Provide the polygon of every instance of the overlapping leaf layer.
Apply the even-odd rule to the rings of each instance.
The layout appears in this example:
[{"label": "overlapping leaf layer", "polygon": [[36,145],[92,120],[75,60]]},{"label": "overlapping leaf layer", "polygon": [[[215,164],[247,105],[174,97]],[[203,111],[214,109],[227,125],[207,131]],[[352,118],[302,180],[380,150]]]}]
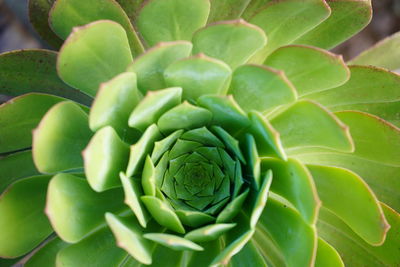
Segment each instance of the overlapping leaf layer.
[{"label": "overlapping leaf layer", "polygon": [[[45,40],[56,46],[66,39],[58,53],[43,50],[6,53],[0,56],[0,92],[18,96],[0,107],[0,181],[0,238],[0,264],[8,265],[39,247],[25,266],[242,266],[247,263],[256,266],[399,266],[399,192],[400,144],[399,116],[400,77],[389,70],[367,66],[347,66],[341,58],[320,48],[330,48],[352,36],[368,23],[371,13],[370,1],[286,0],[282,1],[168,0],[131,1],[117,0],[62,0],[50,1],[30,0],[32,21]],[[374,65],[372,50],[354,61]],[[397,36],[374,48],[379,51],[397,41]],[[398,66],[386,58],[376,63],[380,67]],[[37,15],[49,13],[49,25],[38,19]]]}]

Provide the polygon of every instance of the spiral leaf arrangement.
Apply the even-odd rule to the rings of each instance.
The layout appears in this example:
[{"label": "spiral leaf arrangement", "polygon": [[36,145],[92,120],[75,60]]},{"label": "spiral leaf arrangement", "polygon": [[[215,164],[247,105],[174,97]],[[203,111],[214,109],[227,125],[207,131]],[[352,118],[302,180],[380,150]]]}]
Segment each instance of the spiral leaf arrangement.
[{"label": "spiral leaf arrangement", "polygon": [[[371,13],[370,1],[285,0],[279,1],[153,0],[136,2],[107,0],[57,0],[51,5],[46,2],[30,0],[31,15],[49,14],[49,25],[33,15],[32,22],[44,39],[56,47],[65,39],[58,53],[45,50],[19,51],[0,55],[0,92],[19,96],[0,106],[0,158],[1,175],[0,224],[0,263],[9,265],[28,254],[25,266],[241,266],[248,264],[256,266],[396,266],[400,264],[398,235],[400,224],[399,208],[400,122],[399,118],[400,76],[388,70],[400,67],[387,57],[377,63],[379,67],[357,65],[347,66],[340,57],[320,48],[330,48],[349,38],[368,23]],[[377,52],[399,41],[397,35],[358,57],[353,63],[374,64]]]}]

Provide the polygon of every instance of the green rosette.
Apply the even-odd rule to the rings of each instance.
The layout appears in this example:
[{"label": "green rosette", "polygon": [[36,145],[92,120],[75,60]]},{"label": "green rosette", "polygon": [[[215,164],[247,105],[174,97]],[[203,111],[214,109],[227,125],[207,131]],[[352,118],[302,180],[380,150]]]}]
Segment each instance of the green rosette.
[{"label": "green rosette", "polygon": [[[0,264],[10,264],[25,256],[26,266],[241,266],[250,264],[254,266],[395,266],[400,264],[398,251],[399,208],[400,129],[396,111],[400,95],[400,77],[393,72],[377,67],[345,64],[342,58],[322,49],[332,47],[358,32],[370,19],[370,1],[246,1],[158,0],[132,2],[108,0],[94,1],[58,0],[51,7],[37,0],[31,12],[49,10],[49,27],[32,18],[49,44],[65,39],[59,53],[47,51],[22,51],[0,55],[0,80],[6,89],[19,96],[0,106],[0,165],[0,186],[3,191],[0,200],[0,245]],[[7,64],[24,64],[24,74],[16,77]],[[337,22],[348,27],[343,31],[329,31]],[[361,61],[370,60],[373,50],[363,56]],[[38,87],[40,79],[44,80],[45,89]],[[356,19],[349,10],[358,10]],[[385,66],[396,66],[386,59]],[[29,82],[30,75],[38,78]],[[15,123],[16,116],[23,123]]]}]

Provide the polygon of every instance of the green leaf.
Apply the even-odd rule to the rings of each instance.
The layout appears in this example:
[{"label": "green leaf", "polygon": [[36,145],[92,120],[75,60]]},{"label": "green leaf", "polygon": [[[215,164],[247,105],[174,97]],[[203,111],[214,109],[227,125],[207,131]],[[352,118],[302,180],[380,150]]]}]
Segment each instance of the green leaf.
[{"label": "green leaf", "polygon": [[217,239],[222,235],[236,226],[236,224],[234,223],[229,223],[225,224],[219,223],[221,224],[212,224],[199,228],[196,229],[189,232],[184,236],[185,238],[195,242],[207,242],[212,241]]},{"label": "green leaf", "polygon": [[387,222],[377,199],[371,190],[363,180],[356,174],[345,169],[335,167],[331,167],[316,165],[306,165],[312,174],[317,187],[318,193],[324,206],[344,221],[356,233],[368,243],[372,245],[379,245],[383,243],[387,232],[390,227]]},{"label": "green leaf", "polygon": [[118,266],[122,262],[126,255],[125,251],[116,246],[114,237],[108,228],[103,228],[77,243],[64,248],[57,254],[56,263],[57,266],[92,266],[101,267]]},{"label": "green leaf", "polygon": [[166,68],[172,63],[178,60],[189,56],[192,49],[192,43],[185,41],[178,41],[174,42],[166,42],[160,43],[147,51],[139,57],[135,59],[133,63],[128,67],[128,71],[131,71],[137,74],[137,81],[139,90],[143,93],[149,91],[162,89],[167,87],[164,78],[163,74]]},{"label": "green leaf", "polygon": [[[350,131],[354,141],[356,149],[353,154],[354,155],[368,159],[397,166],[400,165],[400,129],[397,128],[374,116],[365,113],[353,111],[344,111],[336,113],[336,114],[340,120],[350,127]],[[379,139],[379,143],[375,141]]]},{"label": "green leaf", "polygon": [[43,94],[32,93],[24,95],[12,99],[0,106],[0,153],[8,152],[30,147],[32,143],[32,131],[39,123],[45,113],[55,104],[65,100],[65,99],[59,97]]},{"label": "green leaf", "polygon": [[205,224],[215,221],[215,218],[205,213],[197,211],[181,210],[176,210],[176,213],[179,218],[183,224],[192,227],[198,227]]},{"label": "green leaf", "polygon": [[255,228],[257,224],[265,209],[266,204],[268,199],[269,192],[272,182],[272,175],[273,175],[271,170],[268,170],[262,177],[262,183],[259,190],[254,194],[254,192],[250,192],[253,193],[252,199],[249,204],[250,204],[251,210],[249,210],[249,220],[250,226],[253,230]]},{"label": "green leaf", "polygon": [[400,105],[400,75],[378,68],[362,66],[350,66],[351,76],[349,81],[342,86],[326,91],[309,95],[306,97],[318,102],[327,107],[332,111],[353,110],[357,110],[371,113],[389,121],[399,124],[400,120],[399,117],[400,113],[398,108]]},{"label": "green leaf", "polygon": [[129,206],[136,217],[138,221],[142,227],[146,227],[147,223],[150,218],[143,204],[140,200],[140,198],[143,194],[143,190],[142,188],[140,179],[131,178],[127,177],[124,173],[120,172],[120,177],[124,191],[125,197],[125,204]]},{"label": "green leaf", "polygon": [[352,152],[354,148],[348,127],[344,124],[333,114],[321,106],[313,102],[302,100],[297,102],[276,116],[271,121],[271,123],[276,130],[281,134],[281,139],[287,153],[290,149],[299,150],[309,147],[316,148],[327,148],[340,151],[348,152]]},{"label": "green leaf", "polygon": [[157,124],[161,132],[168,133],[181,129],[189,130],[208,125],[212,118],[212,114],[209,110],[199,107],[192,105],[185,100],[183,103],[171,109],[163,114],[158,120]]},{"label": "green leaf", "polygon": [[128,178],[141,172],[144,162],[145,158],[151,151],[154,145],[154,142],[160,139],[161,135],[158,128],[155,124],[153,124],[146,129],[139,141],[130,147],[130,153],[129,160],[126,173]]},{"label": "green leaf", "polygon": [[348,64],[365,65],[371,65],[384,68],[395,71],[395,70],[400,69],[400,64],[397,59],[400,57],[400,53],[398,48],[400,45],[400,31],[384,39],[376,44],[372,47],[366,50],[348,62]]},{"label": "green leaf", "polygon": [[43,246],[35,253],[29,259],[25,264],[24,266],[29,267],[35,267],[39,266],[44,267],[55,267],[56,265],[56,257],[59,251],[67,246],[68,246],[68,244],[57,237],[55,237],[52,239]]},{"label": "green leaf", "polygon": [[259,113],[252,110],[249,114],[250,122],[251,120],[251,125],[249,131],[253,136],[255,140],[257,145],[257,149],[260,156],[276,156],[286,161],[286,155],[282,145],[280,137],[280,133],[274,129],[270,122]]},{"label": "green leaf", "polygon": [[272,0],[251,0],[249,4],[247,6],[245,10],[242,15],[243,18],[248,21],[251,17],[252,17],[259,11],[267,5]]},{"label": "green leaf", "polygon": [[122,201],[122,193],[120,189],[114,189],[99,193],[93,191],[85,180],[76,176],[70,174],[60,173],[53,177],[50,182],[48,190],[46,208],[45,212],[49,218],[53,228],[64,241],[72,243],[76,243],[97,230],[101,226],[104,224],[104,214],[108,211],[121,212],[124,208]]},{"label": "green leaf", "polygon": [[[132,57],[125,31],[122,26],[112,21],[97,21],[81,27],[77,27],[64,43],[60,51],[57,61],[57,67],[59,75],[63,81],[75,88],[78,88],[89,95],[95,96],[100,84],[109,80],[118,74],[122,73],[132,61]],[[109,38],[102,38],[106,36]]]},{"label": "green leaf", "polygon": [[247,196],[249,192],[248,188],[247,190],[246,190],[238,196],[235,197],[231,202],[226,205],[222,211],[218,214],[217,218],[216,223],[225,223],[230,221],[240,212],[243,205],[243,204],[247,198]]},{"label": "green leaf", "polygon": [[129,126],[143,131],[152,124],[157,122],[160,116],[172,108],[176,106],[181,102],[182,94],[182,89],[179,87],[175,87],[152,92],[148,92],[142,101],[139,102],[139,103],[132,112],[129,117]]},{"label": "green leaf", "polygon": [[85,174],[89,184],[94,191],[101,192],[113,188],[122,186],[118,176],[121,171],[126,169],[128,162],[129,150],[129,146],[120,139],[115,131],[112,127],[106,126],[97,132],[90,141],[88,145],[83,152]]},{"label": "green leaf", "polygon": [[143,97],[136,87],[136,75],[130,72],[126,72],[117,76],[111,80],[101,85],[91,108],[89,116],[89,125],[92,130],[95,131],[105,126],[112,126],[122,139],[130,141],[138,135],[137,131],[131,130],[127,127],[129,116],[132,110],[136,107]]},{"label": "green leaf", "polygon": [[232,267],[243,267],[250,263],[254,266],[268,266],[258,248],[256,247],[255,242],[251,241],[249,241],[240,251],[239,253],[233,256],[230,263]]},{"label": "green leaf", "polygon": [[266,113],[275,107],[286,104],[289,104],[295,101],[297,97],[297,93],[291,82],[286,78],[285,73],[273,70],[264,66],[254,65],[244,65],[239,67],[234,71],[229,91],[241,107],[246,111],[256,110],[263,113]]},{"label": "green leaf", "polygon": [[203,248],[197,244],[185,238],[180,237],[175,235],[159,233],[147,233],[142,236],[145,238],[167,247],[176,250],[184,250],[201,251],[204,249]]},{"label": "green leaf", "polygon": [[147,155],[144,165],[142,175],[142,179],[141,179],[143,190],[145,195],[154,196],[156,195],[156,187],[155,174],[155,170],[154,165],[149,155]]},{"label": "green leaf", "polygon": [[239,146],[239,141],[237,140],[221,127],[217,126],[213,126],[212,129],[216,134],[224,143],[228,150],[243,163],[246,164],[246,161],[243,155]]},{"label": "green leaf", "polygon": [[289,46],[281,47],[273,52],[266,60],[264,64],[270,67],[284,71],[288,78],[293,84],[300,96],[317,91],[321,91],[339,86],[345,83],[350,78],[350,72],[343,60],[342,56],[338,56],[327,51],[312,47],[296,45],[291,45]]},{"label": "green leaf", "polygon": [[152,152],[151,158],[153,162],[158,162],[160,158],[164,157],[163,155],[173,146],[180,137],[184,131],[183,129],[174,132],[170,134],[170,135],[163,139],[154,143],[154,148]]},{"label": "green leaf", "polygon": [[326,49],[330,49],[341,43],[342,43],[360,31],[370,22],[372,15],[371,0],[327,0],[331,10],[331,15],[326,20],[316,27],[299,38],[293,43],[311,45]]},{"label": "green leaf", "polygon": [[6,191],[1,194],[0,201],[0,229],[3,229],[0,233],[0,257],[9,258],[15,258],[23,255],[29,252],[41,243],[47,237],[53,232],[50,224],[43,211],[45,204],[47,187],[50,177],[48,176],[35,176],[20,180],[12,184]]},{"label": "green leaf", "polygon": [[[244,143],[242,146],[244,151],[247,162],[245,169],[245,176],[249,178],[250,187],[258,190],[260,186],[261,172],[260,163],[261,161],[258,152],[256,143],[254,138],[251,134],[247,133],[245,134]],[[239,163],[236,165],[236,169],[235,175],[235,179],[234,183],[235,187],[233,194],[234,197],[236,197],[243,183],[244,183],[240,164]]]},{"label": "green leaf", "polygon": [[[57,52],[46,50],[18,50],[15,51],[4,53],[0,55],[0,84],[2,85],[0,88],[0,94],[15,96],[33,92],[38,92],[51,94],[67,98],[89,106],[92,101],[92,98],[81,92],[65,84],[58,76],[56,68]],[[38,0],[31,0],[30,3],[37,2]],[[42,3],[46,0],[40,0]]]},{"label": "green leaf", "polygon": [[222,240],[222,238],[219,239],[214,241],[202,243],[201,245],[203,246],[204,250],[202,251],[191,254],[188,258],[187,265],[185,266],[189,267],[208,266],[209,266],[215,257],[219,254],[223,247]]},{"label": "green leaf", "polygon": [[225,95],[230,81],[231,73],[231,69],[224,62],[208,57],[203,54],[198,55],[193,57],[180,60],[173,63],[165,70],[164,75],[167,86],[181,86],[183,90],[183,99],[195,100],[202,95],[208,94],[221,95]]},{"label": "green leaf", "polygon": [[107,223],[111,229],[116,239],[117,246],[122,248],[128,252],[134,258],[141,263],[148,265],[152,263],[151,248],[151,243],[142,236],[142,230],[135,220],[132,218],[125,218],[119,217],[111,213],[106,213],[106,219]]},{"label": "green leaf", "polygon": [[242,14],[250,2],[253,2],[250,0],[211,0],[211,7],[210,14],[208,19],[208,23],[216,22],[220,21],[236,19],[240,18]]},{"label": "green leaf", "polygon": [[398,230],[400,227],[400,215],[386,205],[381,203],[385,216],[391,226],[387,235],[385,242],[380,246],[373,246],[367,243],[358,236],[342,221],[332,213],[325,209],[321,209],[319,222],[317,226],[320,236],[338,250],[346,266],[350,266],[356,263],[357,265],[369,267],[382,266],[398,266],[400,263],[400,254],[398,253],[400,246],[398,235]]},{"label": "green leaf", "polygon": [[267,39],[263,31],[259,28],[240,19],[235,21],[221,22],[209,25],[195,33],[192,40],[193,44],[193,53],[203,53],[208,56],[222,60],[234,69],[248,61],[248,59],[260,49],[266,45]]},{"label": "green leaf", "polygon": [[272,184],[271,189],[273,192],[283,197],[294,205],[306,222],[310,224],[315,224],[318,215],[318,211],[321,204],[317,192],[313,179],[313,178],[305,166],[298,161],[293,159],[288,159],[288,162],[273,158],[262,158],[262,170],[266,170],[271,169],[275,178]]},{"label": "green leaf", "polygon": [[269,198],[265,209],[261,216],[257,227],[261,229],[269,234],[284,256],[285,262],[288,267],[303,266],[311,266],[315,256],[317,241],[316,231],[313,227],[306,223],[296,211],[272,198]]},{"label": "green leaf", "polygon": [[374,116],[364,113],[352,111],[336,113],[339,118],[350,127],[350,131],[355,144],[355,151],[351,154],[331,152],[318,152],[300,155],[295,156],[301,161],[308,164],[315,164],[342,167],[350,170],[361,176],[373,190],[379,199],[387,203],[397,210],[400,210],[400,201],[397,190],[400,186],[399,174],[400,168],[399,156],[400,150],[399,146],[400,142],[400,133],[399,129]]},{"label": "green leaf", "polygon": [[5,258],[0,258],[0,265],[3,266],[14,266],[16,264],[21,261],[22,257],[18,257],[18,258],[11,259]]},{"label": "green leaf", "polygon": [[315,266],[318,267],[344,267],[344,264],[339,254],[335,249],[335,248],[328,244],[327,242],[320,238],[318,238],[318,242],[317,253],[315,261]]},{"label": "green leaf", "polygon": [[33,156],[35,164],[39,171],[43,173],[48,173],[79,168],[83,166],[83,161],[81,156],[81,152],[87,144],[92,134],[88,126],[88,120],[87,115],[77,104],[67,101],[56,104],[50,109],[43,118],[38,126],[33,133]]},{"label": "green leaf", "polygon": [[258,224],[254,235],[252,239],[257,247],[264,257],[264,258],[267,262],[268,266],[286,266],[284,254],[283,256],[282,252],[275,242],[265,230]]},{"label": "green leaf", "polygon": [[171,207],[157,198],[152,196],[142,196],[141,199],[154,219],[161,225],[175,232],[183,234],[185,230],[180,221],[178,217]]},{"label": "green leaf", "polygon": [[[140,33],[150,47],[160,42],[180,40],[190,40],[194,32],[206,24],[210,9],[210,3],[206,0],[151,0],[146,2],[140,10],[136,22]],[[157,28],[153,26],[157,24]]]},{"label": "green leaf", "polygon": [[227,265],[232,257],[240,251],[249,241],[252,237],[254,233],[254,230],[247,230],[239,235],[238,237],[231,242],[227,244],[225,248],[215,257],[210,266],[214,267],[222,265]]},{"label": "green leaf", "polygon": [[312,29],[329,17],[330,13],[330,9],[324,0],[307,0],[303,1],[291,0],[286,0],[282,1],[275,1],[271,2],[249,19],[249,22],[258,26],[264,30],[269,39],[268,45],[261,50],[252,60],[259,63],[263,62],[268,55],[276,49],[284,45],[290,44],[299,37]]},{"label": "green leaf", "polygon": [[50,45],[54,48],[58,49],[62,45],[62,41],[51,29],[49,25],[48,20],[42,18],[47,18],[53,4],[55,0],[29,0],[28,3],[29,19],[31,23],[34,27],[36,31],[44,41]]},{"label": "green leaf", "polygon": [[81,26],[100,20],[109,20],[114,21],[123,27],[127,35],[132,53],[133,57],[143,53],[144,49],[127,15],[118,3],[113,0],[87,0],[83,2],[79,0],[56,0],[49,15],[49,22],[50,26],[56,34],[65,40],[72,31],[74,27]]},{"label": "green leaf", "polygon": [[0,194],[5,190],[7,186],[22,178],[23,178],[40,174],[34,165],[31,150],[19,152],[12,154],[0,158]]},{"label": "green leaf", "polygon": [[237,103],[231,95],[227,96],[204,95],[200,97],[197,101],[198,105],[207,109],[211,111],[213,115],[211,124],[220,126],[232,135],[236,134],[242,130],[248,127],[250,123],[245,113]]}]

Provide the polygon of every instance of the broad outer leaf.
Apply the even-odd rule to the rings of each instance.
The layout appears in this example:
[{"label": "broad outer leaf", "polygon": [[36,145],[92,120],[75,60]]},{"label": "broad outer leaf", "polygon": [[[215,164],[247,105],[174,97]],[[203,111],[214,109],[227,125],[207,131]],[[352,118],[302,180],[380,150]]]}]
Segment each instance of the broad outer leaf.
[{"label": "broad outer leaf", "polygon": [[350,66],[351,75],[350,80],[341,86],[327,91],[307,95],[306,97],[314,100],[327,107],[332,111],[353,110],[357,110],[367,112],[378,116],[395,124],[400,125],[400,75],[383,69],[370,66]]},{"label": "broad outer leaf", "polygon": [[112,127],[107,126],[97,131],[83,152],[85,174],[90,186],[96,191],[101,192],[116,187],[120,187],[121,185],[119,178],[120,171],[126,169],[128,163],[129,151],[129,145],[123,142]]},{"label": "broad outer leaf", "polygon": [[59,251],[65,247],[69,245],[69,244],[63,241],[59,238],[58,237],[55,237],[44,244],[31,258],[30,256],[29,260],[25,263],[24,267],[35,267],[39,266],[44,267],[55,267],[56,261],[56,257]]},{"label": "broad outer leaf", "polygon": [[101,193],[97,193],[91,189],[86,180],[70,174],[60,173],[53,177],[49,185],[47,196],[46,210],[45,211],[54,229],[60,238],[69,243],[76,243],[97,230],[100,226],[105,224],[104,215],[107,211],[114,212],[121,212],[126,208],[123,204],[123,192],[119,189],[114,189]]},{"label": "broad outer leaf", "polygon": [[348,64],[365,65],[371,65],[384,68],[391,70],[396,70],[400,69],[400,61],[398,60],[400,57],[400,32],[399,32],[379,42],[374,46],[361,53],[361,54],[349,61]]},{"label": "broad outer leaf", "polygon": [[122,218],[111,213],[107,213],[105,217],[107,222],[113,233],[115,237],[117,245],[127,251],[134,258],[141,263],[148,265],[152,263],[151,247],[151,243],[142,236],[143,229],[138,224],[134,219],[130,217],[126,218]]},{"label": "broad outer leaf", "polygon": [[126,252],[117,246],[113,235],[109,229],[103,228],[77,243],[63,248],[57,255],[56,262],[56,266],[91,266],[102,267],[119,266],[123,261],[126,255]]},{"label": "broad outer leaf", "polygon": [[129,116],[128,125],[141,131],[145,131],[150,125],[156,123],[160,116],[175,106],[181,103],[182,93],[182,89],[179,87],[174,87],[152,92],[148,92],[144,98],[138,104],[132,111]]},{"label": "broad outer leaf", "polygon": [[232,267],[240,267],[244,265],[245,264],[251,263],[251,265],[256,266],[269,266],[265,261],[265,260],[260,252],[260,249],[256,247],[255,242],[251,240],[241,249],[239,253],[233,256],[230,263]]},{"label": "broad outer leaf", "polygon": [[379,202],[369,187],[362,179],[354,173],[342,168],[322,166],[318,165],[307,165],[314,179],[323,206],[331,211],[345,222],[356,233],[368,243],[372,245],[381,245],[384,241],[387,232],[390,227],[385,218]]},{"label": "broad outer leaf", "polygon": [[300,96],[317,91],[321,91],[339,86],[346,82],[350,78],[350,73],[343,60],[342,56],[338,56],[324,50],[306,46],[294,45],[290,45],[278,49],[269,56],[264,63],[266,65],[276,69],[282,70],[288,78],[293,84]]},{"label": "broad outer leaf", "polygon": [[250,2],[253,2],[250,0],[211,0],[211,7],[210,14],[208,18],[208,23],[227,20],[231,20],[240,18],[242,14]]},{"label": "broad outer leaf", "polygon": [[24,95],[12,99],[0,106],[0,153],[9,152],[31,147],[32,143],[32,130],[37,127],[44,114],[54,105],[66,99],[46,94],[31,93]]},{"label": "broad outer leaf", "polygon": [[274,176],[274,180],[271,186],[271,191],[283,197],[294,205],[306,222],[313,225],[316,221],[318,216],[318,211],[321,204],[312,176],[305,166],[298,161],[293,159],[288,159],[286,162],[275,158],[263,158],[261,167],[262,171],[271,169]]},{"label": "broad outer leaf", "polygon": [[262,113],[265,113],[280,105],[289,104],[295,101],[297,97],[297,93],[295,88],[287,78],[284,72],[278,71],[264,66],[254,65],[244,65],[239,67],[234,71],[230,88],[228,93],[233,95],[238,104],[246,111],[256,110]]},{"label": "broad outer leaf", "polygon": [[374,116],[364,113],[353,111],[335,113],[343,122],[350,127],[351,134],[355,144],[355,151],[350,154],[346,153],[328,152],[318,152],[300,155],[295,156],[305,163],[334,166],[342,167],[351,170],[361,176],[369,185],[380,200],[385,202],[392,206],[395,210],[400,210],[400,199],[398,196],[398,188],[400,188],[400,181],[399,177],[400,169],[400,146],[400,130],[392,125]]},{"label": "broad outer leaf", "polygon": [[261,231],[269,234],[282,254],[284,255],[285,261],[288,267],[307,266],[311,266],[315,256],[317,245],[317,241],[316,230],[305,222],[295,210],[281,203],[274,199],[269,198],[265,209],[261,216],[260,220],[257,226]]},{"label": "broad outer leaf", "polygon": [[321,209],[320,218],[317,225],[320,236],[334,247],[335,247],[340,254],[346,266],[364,266],[368,267],[385,266],[400,266],[400,255],[398,252],[400,248],[399,236],[400,222],[400,215],[385,204],[381,203],[385,216],[391,226],[387,235],[385,242],[380,246],[371,246],[359,237],[342,221],[332,213],[325,209]]},{"label": "broad outer leaf", "polygon": [[[46,50],[20,50],[4,53],[0,55],[0,94],[15,96],[21,95],[26,93],[37,92],[46,93],[61,96],[76,101],[85,105],[90,105],[92,98],[85,94],[65,84],[58,76],[56,66],[57,52]],[[45,0],[41,0],[41,2],[45,2]],[[36,2],[31,0],[30,2]]]},{"label": "broad outer leaf", "polygon": [[50,11],[53,3],[56,0],[29,0],[28,3],[29,14],[29,18],[31,23],[42,38],[46,42],[52,46],[53,48],[58,49],[62,45],[62,41],[51,29],[48,23],[48,20],[43,18],[47,18]]},{"label": "broad outer leaf", "polygon": [[31,150],[19,152],[12,154],[8,155],[4,157],[0,158],[0,193],[2,193],[6,187],[19,179],[40,174],[34,165]]},{"label": "broad outer leaf", "polygon": [[245,63],[252,55],[263,47],[264,47],[267,42],[267,38],[262,30],[256,26],[248,23],[240,19],[232,21],[222,22],[209,25],[195,33],[192,40],[194,53],[203,53],[207,55],[221,60],[228,64],[233,69]]},{"label": "broad outer leaf", "polygon": [[268,54],[281,46],[290,44],[299,37],[313,28],[330,16],[330,9],[324,0],[305,0],[301,1],[295,0],[284,0],[282,1],[272,1],[250,19],[249,22],[258,26],[263,29],[268,37],[269,41],[266,47],[263,48],[252,60],[259,63],[264,61]]},{"label": "broad outer leaf", "polygon": [[43,118],[39,125],[33,132],[33,155],[35,164],[39,171],[43,173],[51,173],[66,170],[79,168],[83,166],[83,162],[81,153],[87,144],[92,134],[88,126],[88,121],[87,114],[77,105],[69,101],[65,101],[57,104],[50,109]]},{"label": "broad outer leaf", "polygon": [[299,149],[310,147],[317,148],[328,148],[341,151],[350,152],[354,149],[348,127],[344,124],[333,114],[318,104],[305,100],[297,102],[279,114],[270,121],[274,127],[281,135],[283,146],[288,149],[292,148]]},{"label": "broad outer leaf", "polygon": [[231,78],[231,68],[223,62],[206,56],[200,53],[199,55],[174,62],[165,70],[164,75],[166,83],[168,87],[174,87],[172,86],[182,87],[183,91],[183,99],[195,100],[202,95],[208,94],[225,95]]},{"label": "broad outer leaf", "polygon": [[81,26],[99,20],[109,20],[117,22],[125,29],[133,56],[136,56],[143,53],[144,49],[127,15],[118,3],[114,0],[87,0],[83,1],[79,0],[56,0],[49,15],[49,24],[56,34],[65,40],[71,32],[74,27]]},{"label": "broad outer leaf", "polygon": [[322,239],[318,237],[318,244],[317,253],[315,261],[315,267],[344,267],[344,264],[339,254],[335,249],[335,248]]},{"label": "broad outer leaf", "polygon": [[7,189],[0,197],[0,257],[13,258],[26,254],[38,245],[48,236],[53,232],[50,224],[43,211],[45,205],[46,191],[50,176],[35,176],[29,178],[23,179],[16,182]]},{"label": "broad outer leaf", "polygon": [[314,29],[310,31],[295,41],[293,43],[311,45],[326,49],[330,49],[345,41],[363,29],[371,21],[372,13],[371,0],[327,0],[331,10],[331,15],[323,22]]},{"label": "broad outer leaf", "polygon": [[163,89],[167,87],[164,78],[163,74],[166,68],[172,63],[178,60],[189,56],[192,49],[192,43],[185,41],[178,41],[174,42],[163,42],[149,49],[139,57],[135,59],[133,63],[128,67],[128,71],[136,72],[137,78],[137,84],[138,88],[142,93],[146,93],[147,91]]},{"label": "broad outer leaf", "polygon": [[101,83],[109,80],[118,74],[122,73],[132,61],[132,57],[126,33],[123,27],[112,21],[103,20],[97,21],[81,27],[77,27],[64,43],[60,51],[57,62],[57,67],[60,77],[68,84],[83,91],[89,95],[94,96],[96,93],[100,84]]},{"label": "broad outer leaf", "polygon": [[95,131],[107,125],[112,126],[117,133],[118,133],[122,140],[129,142],[136,141],[136,139],[140,133],[127,127],[129,115],[143,97],[136,85],[136,75],[131,72],[124,72],[105,83],[101,84],[98,92],[90,110],[89,119],[89,125],[92,130]]},{"label": "broad outer leaf", "polygon": [[210,8],[210,2],[207,0],[148,0],[140,10],[136,22],[139,31],[141,35],[150,47],[160,42],[182,40],[191,40],[193,33],[198,29],[202,27],[206,24]]}]

